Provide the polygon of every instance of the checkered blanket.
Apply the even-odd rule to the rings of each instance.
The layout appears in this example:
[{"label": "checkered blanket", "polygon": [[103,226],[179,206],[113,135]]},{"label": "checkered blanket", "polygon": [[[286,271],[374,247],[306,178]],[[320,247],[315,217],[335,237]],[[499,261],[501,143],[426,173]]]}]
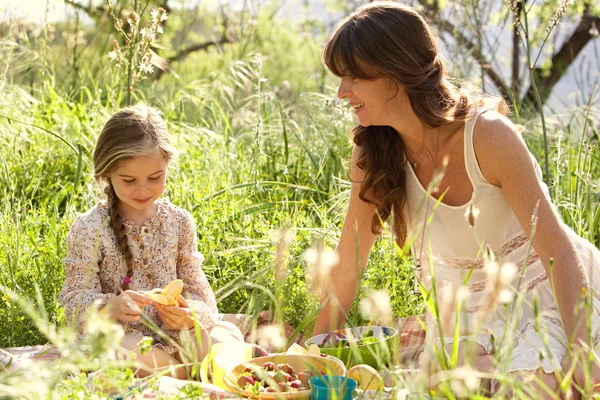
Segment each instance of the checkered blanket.
[{"label": "checkered blanket", "polygon": [[[252,341],[252,327],[255,326],[259,329],[268,326],[277,326],[281,327],[288,345],[295,343],[302,345],[309,338],[299,333],[294,334],[295,330],[294,328],[284,323],[279,323],[274,320],[272,313],[266,312],[262,312],[255,317],[245,314],[223,314],[222,319],[238,326],[248,341]],[[400,348],[400,363],[407,366],[414,365],[418,356],[423,350],[425,338],[425,333],[419,321],[420,316],[413,316],[411,317],[396,319],[396,326],[401,335]],[[45,345],[43,346],[35,346],[4,349],[0,349],[0,364],[8,364],[10,360],[15,361],[25,358],[51,360],[61,356],[52,346]]]},{"label": "checkered blanket", "polygon": [[[287,346],[296,343],[302,346],[308,338],[299,333],[291,326],[274,320],[272,313],[264,312],[254,317],[246,314],[222,314],[222,320],[230,322],[239,327],[249,343],[259,338],[260,330],[269,327],[279,328],[287,342]],[[419,355],[423,350],[425,338],[425,333],[419,321],[420,316],[396,319],[396,325],[400,335],[400,348],[399,361],[402,366],[407,367],[414,366]],[[3,365],[13,369],[30,364],[21,361],[33,359],[44,361],[51,361],[61,357],[60,353],[52,346],[45,345],[15,348],[0,349],[0,373]],[[144,390],[144,398],[152,399],[165,394],[178,394],[182,387],[191,382],[165,377],[160,377],[158,390],[152,391],[150,389]],[[239,396],[211,384],[192,382],[202,386],[204,395],[213,400],[233,399]],[[266,349],[272,351],[278,351],[274,349]]]}]

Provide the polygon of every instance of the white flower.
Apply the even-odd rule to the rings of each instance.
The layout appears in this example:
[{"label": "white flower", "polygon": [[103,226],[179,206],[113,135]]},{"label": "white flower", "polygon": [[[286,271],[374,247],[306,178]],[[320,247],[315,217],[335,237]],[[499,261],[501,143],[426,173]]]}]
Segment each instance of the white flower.
[{"label": "white flower", "polygon": [[485,268],[488,277],[491,281],[495,281],[498,274],[500,270],[500,268],[499,264],[495,261],[491,261],[491,262],[486,263]]},{"label": "white flower", "polygon": [[361,300],[359,304],[359,308],[362,316],[367,320],[386,323],[391,320],[392,316],[391,304],[387,292],[383,291],[368,289],[366,297]]},{"label": "white flower", "polygon": [[118,56],[117,55],[116,51],[111,51],[108,53],[108,57],[112,60],[116,60]]},{"label": "white flower", "polygon": [[306,250],[303,255],[304,260],[307,264],[306,275],[306,280],[308,284],[310,292],[315,296],[319,295],[320,286],[323,282],[328,280],[330,270],[338,263],[339,257],[336,252],[323,247],[319,241],[316,245]]},{"label": "white flower", "polygon": [[503,263],[500,269],[500,277],[499,275],[500,280],[503,284],[507,284],[510,283],[518,271],[518,269],[515,264],[506,262],[508,263]]},{"label": "white flower", "polygon": [[401,389],[396,392],[396,400],[406,400],[410,393],[408,389]]},{"label": "white flower", "polygon": [[262,347],[269,351],[280,351],[287,344],[287,340],[282,333],[282,327],[278,325],[265,325],[267,326],[260,327],[257,331],[257,344]]},{"label": "white flower", "polygon": [[464,301],[468,299],[470,295],[470,291],[469,290],[465,285],[461,285],[456,292],[456,297],[457,301]]},{"label": "white flower", "polygon": [[153,72],[153,67],[150,63],[145,61],[141,61],[138,67],[139,72],[145,74],[149,74]]},{"label": "white flower", "polygon": [[503,304],[507,304],[511,302],[513,299],[513,295],[512,291],[506,288],[502,289],[499,295],[498,299],[499,303]]},{"label": "white flower", "polygon": [[315,268],[315,272],[321,277],[327,276],[332,267],[338,263],[339,259],[337,252],[331,250],[326,248],[318,248],[319,246],[307,249],[304,253],[304,260],[307,264],[311,265]]},{"label": "white flower", "polygon": [[161,21],[166,21],[168,18],[167,12],[164,12],[161,16]]}]

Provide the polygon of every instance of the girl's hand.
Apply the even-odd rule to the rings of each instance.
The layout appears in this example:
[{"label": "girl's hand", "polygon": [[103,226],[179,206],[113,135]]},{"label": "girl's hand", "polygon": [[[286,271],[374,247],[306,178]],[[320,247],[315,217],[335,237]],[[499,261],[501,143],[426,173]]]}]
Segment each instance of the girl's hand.
[{"label": "girl's hand", "polygon": [[165,326],[167,328],[171,330],[181,330],[193,328],[193,316],[188,304],[181,295],[178,298],[178,305],[173,305],[167,306],[156,302],[152,302]]},{"label": "girl's hand", "polygon": [[123,292],[116,297],[109,300],[106,305],[108,307],[111,318],[124,322],[134,322],[140,319],[141,310],[145,307],[151,304],[151,300],[142,294],[132,290],[128,290]]}]

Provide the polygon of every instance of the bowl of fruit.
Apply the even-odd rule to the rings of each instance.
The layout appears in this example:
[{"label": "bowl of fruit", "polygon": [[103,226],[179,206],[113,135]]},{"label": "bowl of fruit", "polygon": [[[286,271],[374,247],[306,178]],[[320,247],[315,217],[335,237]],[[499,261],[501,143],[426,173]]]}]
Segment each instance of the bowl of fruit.
[{"label": "bowl of fruit", "polygon": [[308,381],[314,376],[340,376],[346,374],[346,368],[341,361],[333,357],[304,354],[285,354],[281,353],[252,359],[238,365],[227,372],[223,381],[229,390],[244,397],[259,398],[264,400],[287,399],[310,399],[311,393]]},{"label": "bowl of fruit", "polygon": [[391,327],[381,326],[363,326],[352,328],[342,329],[317,335],[310,338],[304,343],[306,347],[316,344],[322,353],[334,356],[349,366],[360,364],[366,364],[379,369],[389,364],[393,350],[393,342],[399,331]]}]

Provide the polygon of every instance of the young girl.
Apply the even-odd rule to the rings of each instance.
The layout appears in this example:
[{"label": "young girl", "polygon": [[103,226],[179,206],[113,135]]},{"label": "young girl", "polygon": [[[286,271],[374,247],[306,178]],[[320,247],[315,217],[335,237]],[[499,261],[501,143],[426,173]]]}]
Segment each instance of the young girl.
[{"label": "young girl", "polygon": [[[99,136],[94,153],[95,178],[105,183],[107,200],[100,203],[74,221],[67,240],[68,251],[64,261],[66,278],[59,297],[68,318],[73,319],[81,330],[90,306],[106,308],[111,318],[121,322],[125,330],[124,349],[137,352],[137,359],[143,364],[138,374],[143,377],[158,368],[182,364],[182,356],[172,342],[161,337],[141,318],[142,314],[152,321],[174,342],[181,344],[180,332],[194,328],[194,313],[202,334],[201,346],[196,346],[196,356],[200,361],[208,351],[208,344],[233,339],[243,341],[242,335],[234,325],[219,321],[215,296],[201,267],[203,256],[198,252],[195,224],[189,212],[173,205],[161,196],[164,191],[168,168],[175,151],[170,142],[165,123],[156,110],[144,105],[138,105],[120,110],[108,120]],[[183,279],[184,287],[177,305],[167,306],[151,301],[143,292],[163,287],[174,279]],[[143,355],[136,350],[138,342],[144,335],[154,338],[152,350]],[[177,378],[186,378],[185,368],[175,368]]]}]

